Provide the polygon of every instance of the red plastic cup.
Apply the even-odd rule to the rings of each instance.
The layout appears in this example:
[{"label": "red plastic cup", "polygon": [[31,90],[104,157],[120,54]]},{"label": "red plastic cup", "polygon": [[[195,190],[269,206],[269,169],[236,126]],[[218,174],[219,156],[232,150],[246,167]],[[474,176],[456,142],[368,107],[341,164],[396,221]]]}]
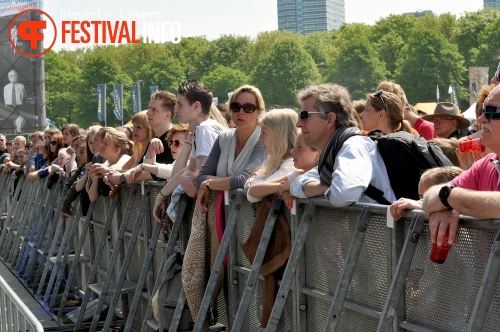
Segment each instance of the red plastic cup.
[{"label": "red plastic cup", "polygon": [[442,246],[437,246],[437,242],[433,244],[429,259],[433,262],[439,264],[443,264],[445,261],[451,248],[451,246],[448,242],[448,232],[444,237],[443,241],[444,241]]},{"label": "red plastic cup", "polygon": [[481,138],[475,138],[477,139],[472,139],[464,140],[459,142],[459,148],[461,152],[473,151],[474,152],[481,152],[485,150],[485,146],[481,144]]},{"label": "red plastic cup", "polygon": [[471,140],[464,140],[459,142],[459,148],[461,152],[467,152],[472,150],[473,141]]}]

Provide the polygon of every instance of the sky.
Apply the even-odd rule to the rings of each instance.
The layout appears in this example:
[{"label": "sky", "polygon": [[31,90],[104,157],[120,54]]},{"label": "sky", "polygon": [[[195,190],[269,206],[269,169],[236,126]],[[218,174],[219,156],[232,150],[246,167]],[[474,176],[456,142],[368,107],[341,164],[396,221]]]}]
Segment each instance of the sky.
[{"label": "sky", "polygon": [[[115,21],[120,20],[137,21],[136,34],[144,34],[144,22],[156,27],[163,23],[164,39],[180,35],[180,37],[205,36],[211,40],[227,34],[256,37],[259,32],[277,30],[277,0],[254,0],[250,1],[236,0],[176,0],[138,1],[124,0],[120,1],[92,0],[44,0],[43,9],[55,20],[60,35],[62,20],[76,20],[83,15],[93,15],[93,19]],[[378,20],[391,14],[397,14],[425,10],[430,10],[437,15],[448,12],[459,16],[468,11],[476,11],[483,8],[483,0],[421,0],[417,1],[371,0],[345,0],[346,22],[351,23],[358,22],[372,25]],[[89,44],[78,44],[62,43],[60,36],[56,39],[54,49],[83,47]],[[47,38],[51,36],[48,32]]]}]

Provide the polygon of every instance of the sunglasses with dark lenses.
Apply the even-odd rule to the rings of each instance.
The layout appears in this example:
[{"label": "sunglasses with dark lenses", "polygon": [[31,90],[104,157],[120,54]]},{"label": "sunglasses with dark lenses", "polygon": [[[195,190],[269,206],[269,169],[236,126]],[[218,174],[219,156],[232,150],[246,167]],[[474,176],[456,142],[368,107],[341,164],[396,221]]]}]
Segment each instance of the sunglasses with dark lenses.
[{"label": "sunglasses with dark lenses", "polygon": [[55,145],[58,143],[55,141],[50,141],[50,145]]},{"label": "sunglasses with dark lenses", "polygon": [[483,113],[487,120],[500,120],[500,108],[498,108],[494,106],[485,106],[484,104],[483,109]]},{"label": "sunglasses with dark lenses", "polygon": [[230,104],[230,110],[235,113],[239,112],[242,108],[245,113],[252,113],[256,111],[256,105],[250,103],[246,103],[242,105],[236,102],[234,102]]},{"label": "sunglasses with dark lenses", "polygon": [[500,70],[498,70],[496,71],[494,76],[499,80],[500,80]]},{"label": "sunglasses with dark lenses", "polygon": [[168,142],[168,146],[171,147],[172,145],[176,147],[176,148],[179,147],[180,143],[181,144],[179,140],[171,140]]},{"label": "sunglasses with dark lenses", "polygon": [[374,95],[375,96],[380,98],[386,109],[387,107],[387,105],[382,95],[384,91],[383,90],[379,90],[375,92]]},{"label": "sunglasses with dark lenses", "polygon": [[304,110],[299,112],[299,118],[303,120],[307,119],[309,116],[309,114],[319,114],[322,112],[316,112],[306,111]]}]

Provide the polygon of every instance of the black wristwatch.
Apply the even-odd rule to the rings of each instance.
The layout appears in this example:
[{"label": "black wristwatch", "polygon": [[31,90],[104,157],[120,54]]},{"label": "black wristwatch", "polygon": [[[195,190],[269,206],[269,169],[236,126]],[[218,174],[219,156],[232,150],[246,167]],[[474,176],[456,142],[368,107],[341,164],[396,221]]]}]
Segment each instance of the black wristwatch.
[{"label": "black wristwatch", "polygon": [[120,178],[120,183],[122,184],[126,184],[126,178],[124,174],[121,174],[119,180]]},{"label": "black wristwatch", "polygon": [[448,200],[448,198],[451,192],[454,187],[452,186],[447,185],[442,187],[439,192],[439,198],[443,205],[449,209],[450,210],[454,209],[449,205]]}]

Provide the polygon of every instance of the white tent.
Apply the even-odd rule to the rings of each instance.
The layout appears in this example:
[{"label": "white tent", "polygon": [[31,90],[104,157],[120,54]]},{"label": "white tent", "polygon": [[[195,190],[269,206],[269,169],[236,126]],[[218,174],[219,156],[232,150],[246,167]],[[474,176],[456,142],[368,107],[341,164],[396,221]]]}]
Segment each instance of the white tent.
[{"label": "white tent", "polygon": [[473,103],[466,111],[461,113],[461,115],[465,118],[469,120],[475,120],[476,118],[475,110],[476,108],[476,103]]}]

